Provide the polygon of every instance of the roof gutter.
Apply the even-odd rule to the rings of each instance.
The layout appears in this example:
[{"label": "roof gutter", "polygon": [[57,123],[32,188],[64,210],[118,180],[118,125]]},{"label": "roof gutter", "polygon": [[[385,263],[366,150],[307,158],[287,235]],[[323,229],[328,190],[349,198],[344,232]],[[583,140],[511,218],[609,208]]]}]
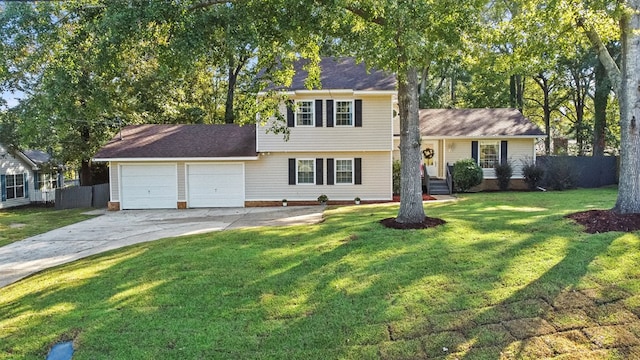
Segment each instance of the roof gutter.
[{"label": "roof gutter", "polygon": [[127,157],[115,158],[93,158],[92,160],[95,162],[164,162],[187,161],[249,161],[258,160],[259,158],[257,155],[252,157],[191,157],[169,158],[149,158],[141,157],[131,158]]}]

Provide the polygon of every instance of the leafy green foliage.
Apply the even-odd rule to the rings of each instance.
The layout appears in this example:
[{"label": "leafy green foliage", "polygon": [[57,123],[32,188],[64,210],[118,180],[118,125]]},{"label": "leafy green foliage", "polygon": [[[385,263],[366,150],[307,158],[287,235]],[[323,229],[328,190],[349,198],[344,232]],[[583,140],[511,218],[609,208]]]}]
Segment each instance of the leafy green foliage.
[{"label": "leafy green foliage", "polygon": [[457,191],[461,192],[465,192],[473,187],[481,184],[483,179],[483,171],[474,159],[463,159],[455,162],[453,168],[453,183]]},{"label": "leafy green foliage", "polygon": [[510,180],[513,174],[513,169],[512,165],[510,161],[507,161],[503,163],[495,163],[494,170],[498,184],[499,189],[503,191],[508,190]]},{"label": "leafy green foliage", "polygon": [[546,162],[545,174],[544,181],[545,185],[555,190],[565,190],[574,188],[579,175],[578,170],[564,157],[551,157]]},{"label": "leafy green foliage", "polygon": [[393,190],[393,194],[400,194],[401,188],[401,161],[397,160],[393,162],[392,166],[393,178],[392,176],[393,186],[392,184]]},{"label": "leafy green foliage", "polygon": [[543,179],[545,171],[543,167],[535,162],[532,158],[522,159],[522,174],[524,182],[527,184],[530,190],[535,190],[541,183]]}]

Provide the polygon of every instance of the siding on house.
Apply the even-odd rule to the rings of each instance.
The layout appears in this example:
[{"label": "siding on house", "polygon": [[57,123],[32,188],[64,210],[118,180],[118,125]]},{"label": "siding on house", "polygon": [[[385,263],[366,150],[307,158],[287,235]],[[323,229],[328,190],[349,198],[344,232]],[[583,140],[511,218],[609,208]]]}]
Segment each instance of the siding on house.
[{"label": "siding on house", "polygon": [[110,191],[111,189],[110,197],[112,202],[120,202],[120,195],[119,172],[119,165],[123,163],[115,162],[109,162],[110,184]]},{"label": "siding on house", "polygon": [[[392,96],[388,94],[377,95],[352,93],[352,92],[320,91],[314,94],[295,95],[295,100],[322,100],[322,127],[310,126],[296,126],[289,128],[290,136],[288,141],[284,141],[282,134],[267,133],[270,123],[258,126],[257,137],[258,152],[291,151],[390,151],[392,144],[390,140],[392,133]],[[327,127],[327,100],[333,100],[335,105],[335,101],[362,99],[362,127],[348,126],[339,126]],[[284,104],[280,106],[280,111],[286,119],[287,110]]]},{"label": "siding on house", "polygon": [[[246,201],[279,201],[285,198],[290,201],[303,200],[315,200],[320,194],[326,194],[330,200],[353,200],[356,196],[364,200],[388,200],[392,199],[391,156],[389,151],[365,152],[319,152],[311,153],[305,152],[297,152],[262,154],[258,161],[246,162]],[[323,185],[289,185],[289,162],[290,158],[317,159],[324,159],[324,178]],[[327,176],[334,176],[328,174],[326,163],[327,158],[337,159],[362,158],[362,185],[347,185],[343,184],[327,185]]]},{"label": "siding on house", "polygon": [[[535,139],[529,138],[520,139],[516,138],[480,138],[478,139],[457,139],[431,140],[439,143],[437,155],[438,159],[438,177],[444,177],[444,167],[440,165],[452,164],[459,160],[472,158],[471,149],[472,141],[481,141],[485,140],[492,141],[507,141],[508,158],[512,165],[513,169],[513,179],[522,179],[522,161],[535,158]],[[396,137],[394,141],[393,160],[400,160],[399,144],[400,140]],[[483,174],[485,179],[495,179],[495,173],[493,169],[483,169]]]},{"label": "siding on house", "polygon": [[[499,140],[507,140],[508,158],[512,165],[513,169],[513,179],[522,179],[522,162],[526,159],[534,159],[535,153],[535,146],[534,148],[535,139],[527,138],[523,139],[505,138],[499,138],[497,139],[484,139],[446,140],[445,151],[444,151],[447,164],[452,164],[459,160],[472,158],[471,151],[472,141],[477,141],[488,140],[492,141]],[[493,169],[483,169],[484,179],[495,179],[495,173]]]},{"label": "siding on house", "polygon": [[24,161],[13,154],[4,147],[0,146],[0,153],[7,154],[0,162],[0,175],[14,175],[25,174],[27,175],[25,187],[26,186],[25,192],[28,196],[19,198],[7,199],[4,201],[0,201],[0,208],[7,208],[17,206],[26,205],[30,203],[32,197],[35,197],[35,190],[33,181],[34,177],[32,168],[23,162]]},{"label": "siding on house", "polygon": [[177,194],[178,202],[187,201],[186,181],[187,181],[186,171],[186,167],[185,162],[177,162],[177,188],[178,186]]}]

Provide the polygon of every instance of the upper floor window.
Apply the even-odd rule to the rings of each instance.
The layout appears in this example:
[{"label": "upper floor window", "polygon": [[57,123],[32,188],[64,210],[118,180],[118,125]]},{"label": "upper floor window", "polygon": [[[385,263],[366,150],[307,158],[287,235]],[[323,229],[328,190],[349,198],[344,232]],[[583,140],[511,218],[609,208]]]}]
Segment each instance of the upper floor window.
[{"label": "upper floor window", "polygon": [[24,198],[24,177],[22,173],[17,175],[6,175],[6,199]]},{"label": "upper floor window", "polygon": [[335,159],[335,184],[353,184],[353,159]]},{"label": "upper floor window", "polygon": [[297,165],[296,174],[297,172],[297,184],[315,184],[315,159],[298,159],[296,163]]},{"label": "upper floor window", "polygon": [[336,126],[353,126],[353,113],[354,115],[353,106],[353,101],[335,101],[335,122]]},{"label": "upper floor window", "polygon": [[494,168],[495,164],[499,164],[500,158],[500,141],[481,141],[479,145],[479,164],[481,168]]},{"label": "upper floor window", "polygon": [[296,106],[297,104],[296,115],[296,126],[314,126],[314,101],[297,101]]}]

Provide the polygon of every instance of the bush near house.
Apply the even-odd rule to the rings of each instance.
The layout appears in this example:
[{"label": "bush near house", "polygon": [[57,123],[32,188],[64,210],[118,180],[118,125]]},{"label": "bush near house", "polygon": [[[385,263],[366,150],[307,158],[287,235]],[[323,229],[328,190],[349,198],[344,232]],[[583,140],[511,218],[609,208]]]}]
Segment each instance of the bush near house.
[{"label": "bush near house", "polygon": [[554,190],[565,190],[575,188],[579,176],[579,172],[573,164],[566,158],[560,157],[546,163],[546,175],[544,178],[544,184]]},{"label": "bush near house", "polygon": [[392,180],[393,184],[392,186],[393,194],[400,194],[401,186],[401,163],[398,159],[393,162],[392,175]]},{"label": "bush near house", "polygon": [[497,179],[499,189],[502,191],[508,190],[509,186],[510,180],[513,174],[513,168],[511,162],[507,161],[508,162],[496,164],[494,167],[495,175]]},{"label": "bush near house", "polygon": [[463,159],[456,162],[453,169],[453,180],[455,188],[459,192],[465,192],[473,187],[481,184],[483,180],[483,171],[474,159]]},{"label": "bush near house", "polygon": [[540,165],[536,163],[533,159],[529,158],[522,160],[522,170],[523,180],[528,186],[530,190],[535,190],[539,186],[542,181],[544,174],[544,168]]}]

